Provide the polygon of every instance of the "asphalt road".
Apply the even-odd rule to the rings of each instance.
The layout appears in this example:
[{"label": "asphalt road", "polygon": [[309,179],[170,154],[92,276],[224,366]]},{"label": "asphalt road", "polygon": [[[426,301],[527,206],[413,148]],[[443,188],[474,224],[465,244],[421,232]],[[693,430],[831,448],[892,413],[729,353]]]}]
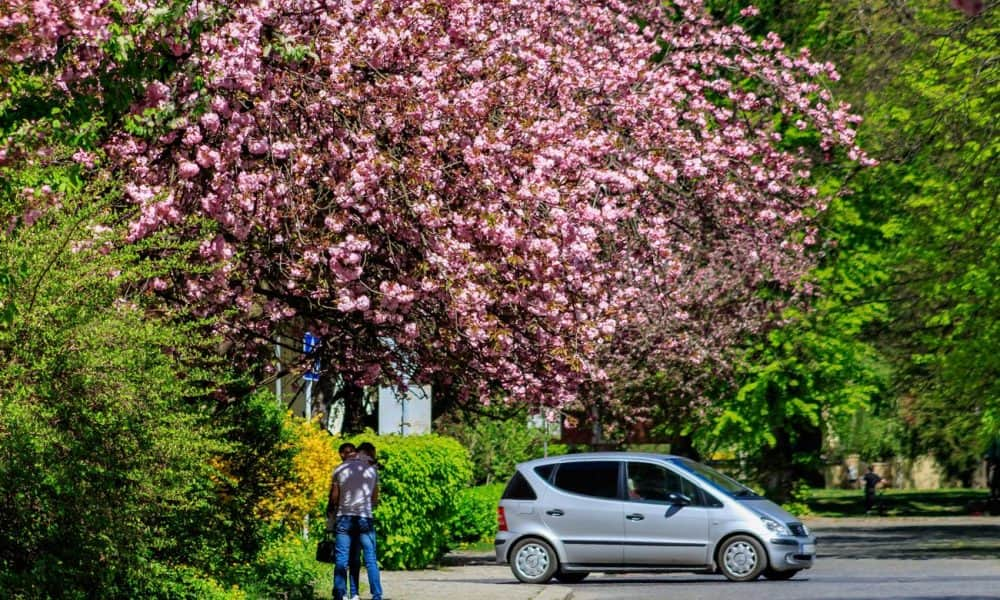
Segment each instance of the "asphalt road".
[{"label": "asphalt road", "polygon": [[992,518],[981,521],[892,523],[884,521],[859,522],[857,526],[826,529],[814,526],[818,539],[819,556],[814,567],[785,582],[774,582],[763,579],[750,583],[735,584],[715,575],[667,574],[593,575],[582,583],[571,585],[574,600],[690,600],[699,599],[774,600],[823,599],[827,600],[896,599],[922,600],[953,599],[959,600],[1000,599],[1000,522]]}]

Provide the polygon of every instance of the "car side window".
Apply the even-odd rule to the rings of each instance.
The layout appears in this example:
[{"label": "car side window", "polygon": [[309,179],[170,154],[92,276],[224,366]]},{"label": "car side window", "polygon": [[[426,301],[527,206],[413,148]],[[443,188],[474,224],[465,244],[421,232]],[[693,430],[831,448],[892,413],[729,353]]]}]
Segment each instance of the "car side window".
[{"label": "car side window", "polygon": [[669,494],[674,493],[682,494],[691,499],[693,505],[700,505],[702,497],[694,484],[668,469],[659,465],[641,462],[628,462],[626,480],[627,484],[628,498],[635,501],[662,502],[669,502]]},{"label": "car side window", "polygon": [[704,502],[706,506],[714,508],[720,508],[724,506],[722,502],[720,501],[714,496],[703,490],[701,490],[701,494],[704,499]]},{"label": "car side window", "polygon": [[535,473],[542,479],[548,481],[555,466],[554,464],[548,464],[539,466],[534,469]]},{"label": "car side window", "polygon": [[559,464],[555,474],[553,485],[561,490],[578,494],[602,498],[618,498],[619,466],[619,461],[573,461]]}]

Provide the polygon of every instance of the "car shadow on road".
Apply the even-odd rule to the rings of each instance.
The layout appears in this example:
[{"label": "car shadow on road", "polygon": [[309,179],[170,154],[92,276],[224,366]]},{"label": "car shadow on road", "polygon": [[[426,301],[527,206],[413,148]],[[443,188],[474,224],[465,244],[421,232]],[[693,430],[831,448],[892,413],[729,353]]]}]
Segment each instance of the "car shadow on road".
[{"label": "car shadow on road", "polygon": [[1000,525],[934,524],[930,525],[888,525],[884,527],[841,527],[827,530],[815,529],[813,533],[817,536],[818,558],[831,557],[847,559],[930,559],[953,558],[995,558],[1000,556]]}]

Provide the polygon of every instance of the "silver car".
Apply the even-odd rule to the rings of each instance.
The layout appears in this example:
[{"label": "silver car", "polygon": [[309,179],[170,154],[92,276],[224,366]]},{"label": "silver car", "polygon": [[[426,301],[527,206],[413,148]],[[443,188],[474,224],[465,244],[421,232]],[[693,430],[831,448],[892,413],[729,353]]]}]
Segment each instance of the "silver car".
[{"label": "silver car", "polygon": [[514,575],[524,583],[544,583],[553,578],[566,583],[579,582],[591,572],[683,571],[720,572],[732,581],[751,581],[763,575],[769,579],[784,580],[813,565],[817,541],[797,518],[737,481],[701,463],[673,455],[624,452],[603,452],[565,455],[521,463],[506,488],[498,508],[498,534],[494,543],[498,564],[509,564]]}]

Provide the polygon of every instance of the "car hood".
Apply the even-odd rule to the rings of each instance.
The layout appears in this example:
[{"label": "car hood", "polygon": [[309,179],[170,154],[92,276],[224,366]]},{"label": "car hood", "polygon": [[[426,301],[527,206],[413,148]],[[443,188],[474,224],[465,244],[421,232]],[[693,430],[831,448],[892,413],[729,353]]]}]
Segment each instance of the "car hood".
[{"label": "car hood", "polygon": [[797,518],[775,503],[765,498],[742,498],[738,501],[746,507],[761,515],[769,517],[781,523],[789,523],[800,522]]}]

